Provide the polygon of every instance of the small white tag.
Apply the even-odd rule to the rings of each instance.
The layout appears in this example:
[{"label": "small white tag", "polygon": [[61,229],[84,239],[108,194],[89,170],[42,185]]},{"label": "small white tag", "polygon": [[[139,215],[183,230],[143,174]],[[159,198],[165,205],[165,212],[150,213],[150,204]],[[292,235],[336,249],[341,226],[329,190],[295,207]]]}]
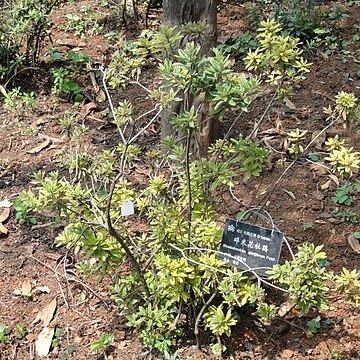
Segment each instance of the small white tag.
[{"label": "small white tag", "polygon": [[133,215],[134,213],[134,206],[133,202],[129,200],[126,200],[122,203],[121,208],[121,216],[126,216]]}]

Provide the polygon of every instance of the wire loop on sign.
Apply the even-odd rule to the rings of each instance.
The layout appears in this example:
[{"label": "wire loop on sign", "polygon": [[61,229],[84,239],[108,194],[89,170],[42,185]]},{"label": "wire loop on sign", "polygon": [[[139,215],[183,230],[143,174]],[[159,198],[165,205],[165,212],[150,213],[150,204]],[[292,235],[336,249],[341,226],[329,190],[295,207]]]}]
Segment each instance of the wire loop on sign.
[{"label": "wire loop on sign", "polygon": [[[268,211],[260,207],[254,207],[256,208],[251,208],[247,210],[241,215],[239,219],[236,220],[236,224],[238,221],[242,221],[248,213],[253,213],[264,220],[267,223],[271,225],[271,239],[273,236],[274,230],[278,231],[276,232],[281,232],[274,222],[273,219]],[[289,250],[290,254],[293,259],[295,258],[294,254],[291,248],[289,243],[284,234],[283,235],[283,239]],[[266,216],[259,212],[258,209],[266,214]]]}]

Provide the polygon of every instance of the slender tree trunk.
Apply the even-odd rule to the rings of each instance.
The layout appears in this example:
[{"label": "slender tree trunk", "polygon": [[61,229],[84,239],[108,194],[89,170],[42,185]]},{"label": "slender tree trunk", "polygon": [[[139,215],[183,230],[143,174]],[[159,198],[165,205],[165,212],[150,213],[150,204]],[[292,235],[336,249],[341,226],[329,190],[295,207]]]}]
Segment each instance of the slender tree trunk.
[{"label": "slender tree trunk", "polygon": [[[163,4],[164,14],[163,16],[164,24],[168,26],[181,26],[190,23],[199,23],[201,22],[206,24],[206,30],[201,38],[200,45],[202,50],[201,53],[205,56],[210,54],[211,48],[216,45],[217,35],[217,10],[218,0],[164,0]],[[202,96],[190,100],[190,108],[193,104],[196,108],[200,104],[201,108],[198,120],[198,132],[196,135],[196,141],[199,145],[200,153],[204,153],[211,142],[216,138],[218,129],[218,120],[209,117],[208,106],[204,101]],[[176,133],[170,121],[175,115],[184,111],[184,105],[181,103],[176,103],[169,107],[169,109],[164,110],[162,115],[161,134],[162,139],[171,135],[181,138],[185,144],[186,137]],[[182,42],[181,47],[185,44]]]},{"label": "slender tree trunk", "polygon": [[169,26],[180,26],[189,23],[194,23],[205,22],[207,25],[207,29],[204,35],[202,44],[201,44],[204,54],[208,53],[211,48],[216,45],[217,35],[217,10],[218,0],[164,0],[163,5],[164,12],[163,19],[165,24]]}]

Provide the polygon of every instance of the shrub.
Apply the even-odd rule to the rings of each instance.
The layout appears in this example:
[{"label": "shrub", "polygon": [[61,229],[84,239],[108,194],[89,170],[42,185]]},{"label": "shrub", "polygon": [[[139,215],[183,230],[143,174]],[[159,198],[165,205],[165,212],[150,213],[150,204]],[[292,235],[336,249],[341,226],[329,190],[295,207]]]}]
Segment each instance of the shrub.
[{"label": "shrub", "polygon": [[0,25],[0,79],[6,78],[17,72],[24,63],[33,63],[37,61],[41,50],[42,43],[46,35],[46,30],[49,25],[48,15],[58,4],[60,0],[17,0],[10,2],[4,2],[0,5],[0,9],[2,13],[2,21]]},{"label": "shrub", "polygon": [[[136,163],[142,154],[135,141],[159,116],[162,110],[180,94],[187,94],[184,99],[184,111],[174,116],[172,120],[174,126],[188,135],[198,128],[197,118],[200,107],[185,105],[190,96],[202,94],[211,105],[210,112],[222,116],[231,109],[246,108],[258,83],[254,77],[235,74],[229,67],[229,59],[219,50],[214,50],[213,56],[199,58],[199,47],[192,41],[160,64],[160,71],[167,83],[161,88],[147,93],[154,106],[146,115],[154,114],[150,121],[134,135],[134,126],[145,114],[135,115],[134,108],[129,100],[113,105],[109,95],[113,121],[117,127],[122,143],[113,150],[106,150],[96,156],[84,153],[76,153],[68,157],[69,179],[56,172],[34,174],[35,189],[20,195],[17,205],[24,214],[23,218],[30,219],[33,213],[41,213],[68,224],[56,239],[56,244],[65,246],[76,253],[80,250],[97,259],[97,268],[106,271],[116,268],[127,258],[131,263],[131,269],[117,279],[112,287],[113,297],[131,327],[135,328],[147,347],[156,349],[166,354],[185,331],[192,330],[200,347],[202,332],[208,329],[214,340],[213,350],[221,354],[224,349],[223,337],[231,335],[231,329],[238,323],[240,307],[251,306],[262,321],[269,322],[278,312],[278,303],[268,303],[262,281],[285,292],[302,315],[314,309],[325,309],[329,290],[336,289],[347,294],[350,299],[357,299],[360,287],[354,273],[343,273],[340,278],[318,265],[326,259],[326,254],[312,244],[302,245],[295,256],[284,264],[271,268],[269,281],[260,277],[251,269],[243,271],[230,267],[217,256],[222,234],[216,210],[216,197],[233,184],[234,168],[241,165],[245,181],[252,176],[259,176],[268,151],[251,140],[243,138],[219,141],[210,148],[210,154],[201,157],[192,152],[188,142],[185,146],[169,136],[164,142],[165,158],[158,158],[156,151],[147,154],[147,160],[156,164],[148,164],[148,183],[137,184],[135,178],[127,170]],[[105,76],[114,77],[114,83],[124,86],[130,83],[144,87],[137,78],[139,71],[127,57],[128,46],[126,51],[117,54],[108,72],[103,70],[105,91],[108,95]],[[119,212],[124,201],[130,201],[136,205],[136,222],[131,222]],[[147,61],[148,52],[138,57],[137,65]],[[120,63],[129,64],[119,74],[115,70]],[[278,25],[265,23],[276,32]],[[333,286],[328,285],[329,280],[337,281]],[[135,226],[142,223],[142,232]]]}]

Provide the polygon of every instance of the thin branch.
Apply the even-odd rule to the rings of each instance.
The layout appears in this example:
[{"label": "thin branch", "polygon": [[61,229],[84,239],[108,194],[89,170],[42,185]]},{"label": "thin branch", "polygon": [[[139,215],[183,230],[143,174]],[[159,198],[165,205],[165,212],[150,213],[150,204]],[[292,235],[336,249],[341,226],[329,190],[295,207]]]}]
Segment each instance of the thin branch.
[{"label": "thin branch", "polygon": [[[135,135],[130,139],[128,143],[130,144],[136,140],[142,133],[148,129],[151,125],[158,117],[162,111],[163,110],[159,110],[155,115],[144,128],[143,128]],[[154,109],[150,111],[154,111]],[[144,114],[143,114],[144,116],[146,115]]]},{"label": "thin branch", "polygon": [[264,206],[266,202],[270,197],[284,177],[287,173],[298,160],[323,133],[332,126],[339,120],[340,116],[338,116],[329,124],[318,133],[309,143],[304,149],[302,153],[297,155],[296,157],[288,166],[283,172],[278,179],[264,195],[260,201],[259,202],[259,206],[262,202],[263,204],[260,208],[261,211]]},{"label": "thin branch", "polygon": [[[103,76],[102,77],[102,81],[105,92],[108,100],[114,120],[115,123],[117,123],[116,119],[116,115],[112,101],[109,91],[107,86],[106,81],[107,70],[105,70],[101,67],[99,68]],[[123,144],[125,144],[127,143],[123,133],[120,127],[118,127],[119,131]]]},{"label": "thin branch", "polygon": [[192,199],[191,184],[190,163],[190,147],[191,131],[189,130],[187,135],[186,144],[186,159],[185,163],[186,169],[186,176],[188,196],[188,202],[189,200],[188,208],[189,206],[188,213],[189,235],[189,239],[190,237],[191,229],[192,213]]},{"label": "thin branch", "polygon": [[251,139],[256,133],[264,119],[270,108],[275,100],[277,93],[276,91],[275,91],[271,99],[261,117],[259,121],[255,124],[253,129],[251,133],[247,136],[247,139]]},{"label": "thin branch", "polygon": [[174,321],[170,327],[169,330],[169,332],[171,332],[175,330],[180,319],[182,311],[183,304],[183,300],[181,299],[179,307],[178,313]]},{"label": "thin branch", "polygon": [[107,202],[106,214],[107,224],[107,229],[110,235],[114,237],[120,244],[125,251],[127,255],[132,263],[141,281],[147,296],[150,297],[150,293],[147,284],[140,266],[138,262],[133,253],[126,242],[126,240],[117,232],[113,226],[110,214],[111,204],[112,199],[116,184],[123,175],[121,171],[113,181],[111,185],[109,194]]},{"label": "thin branch", "polygon": [[201,350],[201,343],[199,335],[199,325],[201,318],[203,314],[207,308],[218,294],[218,290],[216,290],[207,301],[203,306],[199,312],[196,318],[194,330],[194,332],[199,350]]},{"label": "thin branch", "polygon": [[31,255],[30,257],[34,260],[48,269],[54,273],[55,276],[56,274],[70,282],[75,282],[81,285],[87,289],[103,303],[108,310],[109,308],[109,307],[106,301],[99,295],[89,286],[84,283],[78,279],[74,278],[68,278],[60,273],[59,273],[48,265],[35,257]]}]

